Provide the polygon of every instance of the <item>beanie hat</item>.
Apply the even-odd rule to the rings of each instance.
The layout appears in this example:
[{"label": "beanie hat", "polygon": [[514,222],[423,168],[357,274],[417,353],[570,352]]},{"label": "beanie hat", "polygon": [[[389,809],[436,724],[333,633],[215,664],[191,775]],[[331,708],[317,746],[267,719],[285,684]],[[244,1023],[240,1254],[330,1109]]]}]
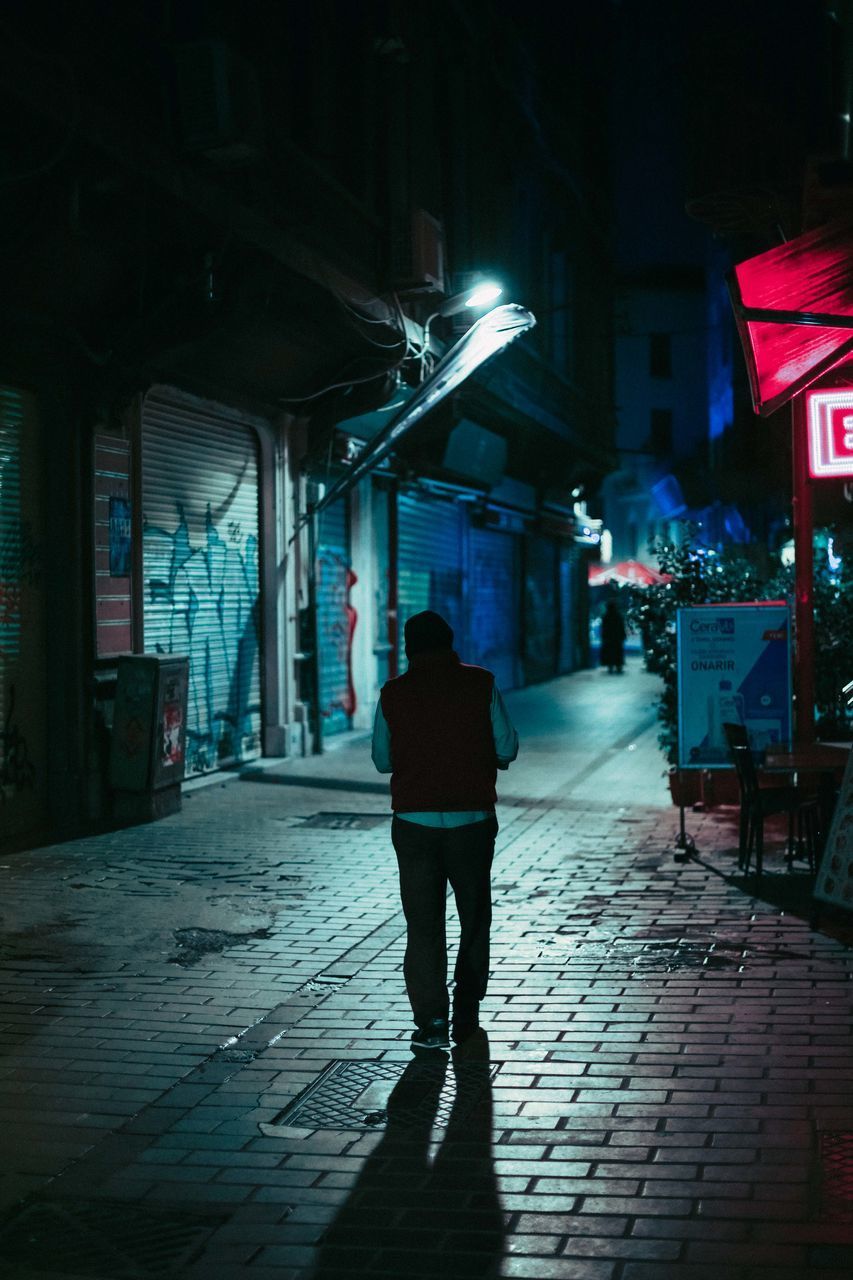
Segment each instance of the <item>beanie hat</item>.
[{"label": "beanie hat", "polygon": [[454,635],[452,628],[440,615],[430,610],[426,610],[410,617],[405,624],[404,631],[406,656],[410,658],[415,655],[426,651],[452,648]]}]

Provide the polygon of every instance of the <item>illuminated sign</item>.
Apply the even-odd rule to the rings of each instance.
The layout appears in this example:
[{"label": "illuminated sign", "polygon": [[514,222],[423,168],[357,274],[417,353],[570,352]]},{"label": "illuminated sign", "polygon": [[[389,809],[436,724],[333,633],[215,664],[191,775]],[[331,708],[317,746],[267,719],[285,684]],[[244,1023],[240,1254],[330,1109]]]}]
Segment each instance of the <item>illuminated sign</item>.
[{"label": "illuminated sign", "polygon": [[840,390],[807,392],[807,407],[809,450],[809,468],[811,476],[817,478],[853,478],[853,389]]}]

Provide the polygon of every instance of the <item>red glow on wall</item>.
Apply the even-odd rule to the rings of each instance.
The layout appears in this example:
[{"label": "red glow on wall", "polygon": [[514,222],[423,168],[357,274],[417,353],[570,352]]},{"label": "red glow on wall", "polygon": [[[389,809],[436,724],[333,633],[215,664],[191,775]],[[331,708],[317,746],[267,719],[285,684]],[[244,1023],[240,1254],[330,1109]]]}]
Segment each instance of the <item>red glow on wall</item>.
[{"label": "red glow on wall", "polygon": [[815,391],[807,394],[807,414],[809,445],[809,471],[814,478],[853,478],[853,386],[852,388]]},{"label": "red glow on wall", "polygon": [[847,221],[818,228],[735,266],[730,284],[738,327],[747,363],[754,409],[763,416],[769,414],[853,351],[853,329],[833,327],[831,323],[788,323],[743,315],[745,309],[776,313],[783,320],[781,313],[797,312],[827,318],[853,317],[853,223]]}]

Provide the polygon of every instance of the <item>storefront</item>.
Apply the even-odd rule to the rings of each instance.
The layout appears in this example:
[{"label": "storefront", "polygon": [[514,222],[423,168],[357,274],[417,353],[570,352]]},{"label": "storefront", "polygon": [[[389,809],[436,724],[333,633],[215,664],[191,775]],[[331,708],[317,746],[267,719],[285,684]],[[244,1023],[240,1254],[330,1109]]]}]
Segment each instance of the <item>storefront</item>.
[{"label": "storefront", "polygon": [[319,702],[322,733],[324,737],[350,730],[355,707],[352,655],[356,615],[349,598],[355,580],[351,560],[350,505],[348,496],[344,496],[323,510],[317,519],[315,562],[315,583]]},{"label": "storefront", "polygon": [[472,526],[469,531],[468,546],[468,641],[465,654],[466,660],[485,667],[494,673],[498,687],[503,690],[512,689],[521,683],[519,648],[520,591],[519,586],[520,539],[511,533],[489,528]]},{"label": "storefront", "polygon": [[145,396],[142,409],[142,607],[145,652],[188,654],[190,660],[187,735],[187,773],[201,773],[261,754],[259,519],[259,456],[257,424],[233,410],[165,387],[155,387]]},{"label": "storefront", "polygon": [[397,505],[397,607],[400,624],[398,640],[400,655],[404,653],[403,623],[409,616],[427,609],[437,612],[447,620],[461,646],[465,636],[466,612],[463,596],[464,514],[460,503],[419,491],[399,494]]},{"label": "storefront", "polygon": [[559,610],[557,545],[556,539],[537,533],[531,533],[524,538],[524,635],[523,658],[525,683],[532,683],[552,678],[557,672],[557,651],[560,627]]},{"label": "storefront", "polygon": [[42,481],[42,438],[35,398],[23,389],[0,385],[0,832],[4,840],[16,840],[38,832],[46,817],[48,765],[47,724],[48,720],[46,627],[63,625],[60,617],[49,619],[44,587],[44,507]]}]

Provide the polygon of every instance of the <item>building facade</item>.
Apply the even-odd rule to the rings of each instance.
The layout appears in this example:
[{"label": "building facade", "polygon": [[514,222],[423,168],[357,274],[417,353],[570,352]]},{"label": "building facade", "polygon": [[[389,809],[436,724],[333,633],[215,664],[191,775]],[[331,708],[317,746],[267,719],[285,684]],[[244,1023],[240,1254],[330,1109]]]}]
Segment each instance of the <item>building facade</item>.
[{"label": "building facade", "polygon": [[[0,349],[0,729],[4,838],[18,844],[114,822],[110,767],[118,661],[124,654],[179,653],[189,657],[186,764],[190,775],[319,749],[335,735],[368,727],[380,684],[400,668],[402,620],[424,606],[446,613],[465,658],[490,665],[507,689],[585,664],[586,547],[572,505],[575,488],[594,496],[612,458],[611,291],[601,116],[586,109],[603,84],[584,55],[602,47],[591,16],[572,32],[579,77],[563,92],[543,92],[537,66],[551,55],[537,28],[517,29],[503,12],[444,4],[427,15],[408,5],[262,5],[247,15],[224,3],[195,6],[92,6],[91,37],[79,41],[77,5],[46,23],[37,3],[10,21],[1,90],[15,108],[15,128],[7,112],[9,199],[4,210],[5,298]],[[537,316],[538,328],[477,372],[401,442],[394,455],[314,518],[311,507],[461,336],[460,322],[433,316],[446,297],[488,273]],[[493,53],[482,58],[484,22]]]}]

